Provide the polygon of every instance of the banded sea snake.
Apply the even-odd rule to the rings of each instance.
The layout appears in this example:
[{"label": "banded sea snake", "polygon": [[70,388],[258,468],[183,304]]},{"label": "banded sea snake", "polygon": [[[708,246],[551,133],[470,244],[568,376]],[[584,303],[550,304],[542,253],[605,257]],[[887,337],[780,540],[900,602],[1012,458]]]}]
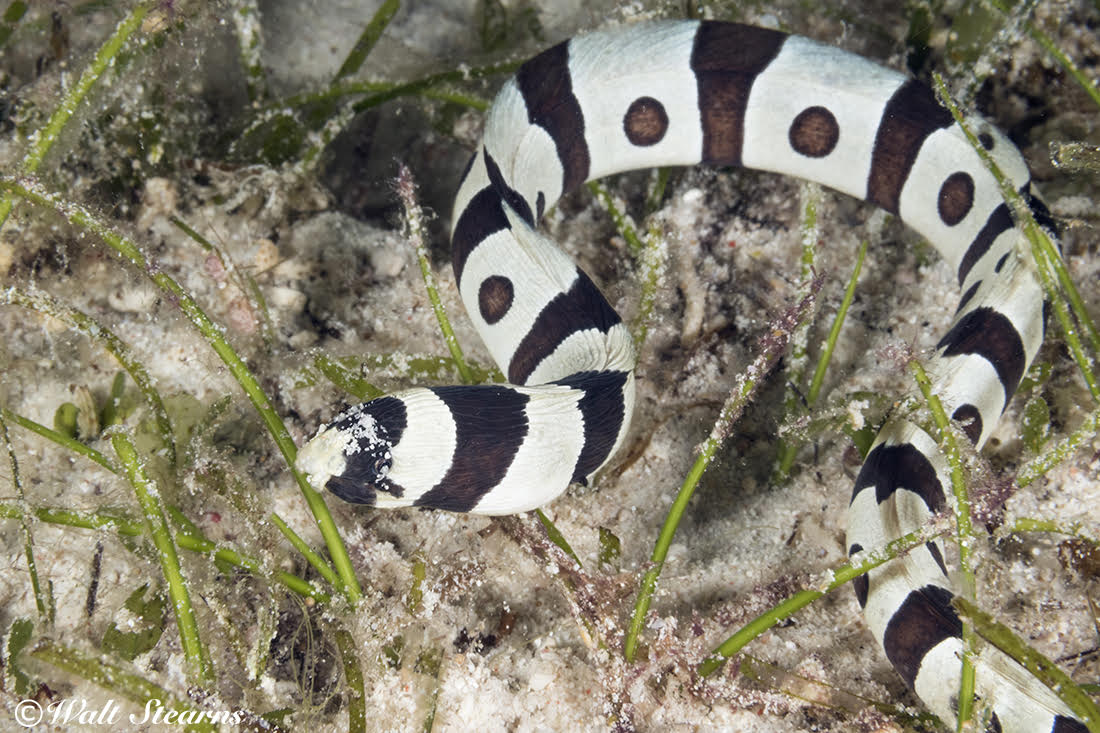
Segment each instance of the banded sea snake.
[{"label": "banded sea snake", "polygon": [[[635,353],[628,331],[591,280],[546,236],[535,228],[544,211],[581,182],[630,169],[692,164],[739,165],[808,179],[871,202],[898,216],[935,246],[957,274],[963,294],[953,323],[928,365],[937,395],[977,447],[984,443],[1043,341],[1043,296],[1018,230],[993,178],[928,86],[847,52],[782,32],[729,23],[692,21],[645,24],[568,40],[529,60],[500,91],[487,117],[482,144],[469,162],[456,198],[452,226],[453,266],[461,297],[479,333],[511,384],[411,389],[344,411],[304,447],[297,462],[315,484],[350,502],[386,507],[419,506],[496,515],[522,512],[546,504],[574,482],[585,482],[612,457],[626,435],[633,406]],[[962,634],[940,545],[937,541],[879,567],[857,581],[856,592],[870,627],[894,667],[925,704],[946,722],[955,720]],[[848,552],[874,548],[917,528],[946,504],[947,464],[930,435],[897,417],[884,425],[857,478],[849,509]],[[987,646],[977,659],[978,696],[992,707],[991,730],[1061,733],[1086,730],[1060,700],[1006,656]],[[979,140],[1028,200],[1039,221],[1051,224],[1020,153],[1001,133],[975,118]]]}]

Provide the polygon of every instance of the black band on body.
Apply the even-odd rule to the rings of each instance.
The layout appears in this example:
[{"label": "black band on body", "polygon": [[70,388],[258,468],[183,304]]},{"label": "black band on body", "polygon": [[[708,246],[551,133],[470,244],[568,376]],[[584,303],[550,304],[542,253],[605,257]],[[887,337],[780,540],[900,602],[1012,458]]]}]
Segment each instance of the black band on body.
[{"label": "black band on body", "polygon": [[529,122],[544,128],[554,141],[563,170],[562,193],[568,192],[588,179],[590,156],[585,138],[585,124],[579,102],[573,92],[569,66],[569,41],[565,41],[539,54],[522,65],[517,72],[515,79],[527,107]]},{"label": "black band on body", "polygon": [[452,238],[452,266],[457,282],[461,284],[464,267],[469,256],[483,240],[497,232],[511,229],[502,204],[502,199],[499,193],[490,186],[476,193],[459,216]]},{"label": "black band on body", "polygon": [[504,477],[528,433],[528,424],[525,407],[530,398],[507,386],[485,385],[440,387],[431,389],[450,409],[456,429],[456,444],[450,467],[438,484],[417,498],[414,505],[467,513],[475,508],[479,500],[497,486]]},{"label": "black band on body", "polygon": [[879,444],[868,454],[857,478],[852,496],[853,501],[860,491],[871,486],[875,488],[877,504],[881,504],[892,497],[899,488],[903,488],[920,496],[930,511],[934,513],[943,507],[945,499],[944,491],[934,468],[926,456],[913,445],[906,443],[901,445]]},{"label": "black band on body", "polygon": [[584,444],[570,481],[585,483],[588,476],[609,458],[625,419],[624,386],[629,374],[621,371],[584,372],[571,375],[554,383],[585,391],[578,405],[583,417],[584,433]]},{"label": "black band on body", "polygon": [[954,122],[950,112],[941,106],[930,88],[917,80],[908,80],[896,91],[886,105],[876,136],[865,198],[892,213],[898,214],[901,192],[925,139],[936,130],[947,128]]},{"label": "black band on body", "polygon": [[925,655],[945,639],[961,637],[962,624],[951,603],[953,596],[947,589],[933,585],[927,585],[922,588],[912,591],[892,616],[884,632],[883,647],[888,658],[910,688],[914,688],[916,678]]},{"label": "black band on body", "polygon": [[745,115],[749,94],[756,77],[774,60],[787,37],[783,32],[731,23],[702,21],[697,29],[690,61],[690,66],[696,77],[699,110],[703,136],[702,162],[719,165],[741,165]]},{"label": "black band on body", "polygon": [[963,316],[938,343],[937,348],[942,348],[944,357],[968,354],[976,354],[986,359],[995,369],[1004,391],[1004,400],[1006,405],[1022,379],[1026,358],[1022,339],[1012,322],[1004,315],[988,307],[979,307]]},{"label": "black band on body", "polygon": [[613,326],[621,322],[620,318],[586,274],[578,268],[577,276],[568,292],[560,293],[544,307],[514,353],[508,368],[508,380],[517,384],[524,384],[543,359],[551,354],[572,333],[589,329],[596,329],[605,333]]}]

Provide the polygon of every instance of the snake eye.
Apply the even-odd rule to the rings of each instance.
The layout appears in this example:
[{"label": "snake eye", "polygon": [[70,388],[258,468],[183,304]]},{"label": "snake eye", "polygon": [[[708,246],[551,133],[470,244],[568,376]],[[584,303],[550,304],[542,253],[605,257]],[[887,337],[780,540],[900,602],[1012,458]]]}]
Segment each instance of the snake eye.
[{"label": "snake eye", "polygon": [[392,465],[392,457],[389,451],[388,451],[383,454],[378,456],[373,463],[373,471],[377,478],[383,478],[388,472]]}]

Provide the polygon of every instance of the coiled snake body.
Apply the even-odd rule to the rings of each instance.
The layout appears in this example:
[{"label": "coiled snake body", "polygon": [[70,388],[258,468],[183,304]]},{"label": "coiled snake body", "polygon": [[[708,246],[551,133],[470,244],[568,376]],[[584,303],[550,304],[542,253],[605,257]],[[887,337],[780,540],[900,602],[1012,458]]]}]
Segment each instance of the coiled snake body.
[{"label": "coiled snake body", "polygon": [[[462,299],[478,331],[511,384],[414,389],[383,397],[343,412],[302,449],[298,464],[313,480],[347,501],[383,507],[424,506],[463,512],[510,514],[537,508],[562,493],[571,482],[585,482],[612,457],[627,432],[634,399],[634,348],[624,324],[588,277],[535,226],[545,210],[581,182],[629,169],[698,164],[739,165],[806,178],[876,204],[899,217],[933,244],[956,272],[963,294],[953,323],[928,365],[937,395],[977,447],[984,443],[1043,341],[1043,296],[1017,227],[993,177],[928,86],[847,52],[772,30],[719,22],[663,22],[592,34],[561,43],[528,61],[500,92],[487,118],[482,145],[469,163],[456,198],[453,221],[453,266]],[[956,718],[962,631],[940,545],[936,541],[875,569],[855,583],[869,625],[895,668],[929,708],[946,721]],[[849,513],[849,552],[877,548],[919,527],[946,504],[947,465],[934,440],[914,424],[894,418],[883,427],[857,478]],[[976,660],[979,697],[991,705],[993,731],[1085,731],[1061,701],[1005,655],[987,646]],[[1050,223],[1019,151],[997,130],[975,118],[978,137],[1042,222]]]}]

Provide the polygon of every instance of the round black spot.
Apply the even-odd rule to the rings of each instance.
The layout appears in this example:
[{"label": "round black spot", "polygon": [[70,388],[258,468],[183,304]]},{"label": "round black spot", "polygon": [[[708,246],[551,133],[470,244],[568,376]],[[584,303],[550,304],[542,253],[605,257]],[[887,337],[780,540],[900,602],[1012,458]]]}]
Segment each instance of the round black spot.
[{"label": "round black spot", "polygon": [[938,197],[938,211],[941,219],[947,226],[954,226],[963,220],[972,208],[974,197],[974,183],[972,177],[967,173],[959,171],[952,174],[942,184]]},{"label": "round black spot", "polygon": [[639,146],[651,146],[662,140],[667,131],[669,124],[669,119],[664,107],[658,100],[648,96],[638,98],[631,103],[623,118],[623,128],[627,138],[633,144]]},{"label": "round black spot", "polygon": [[983,132],[978,135],[978,140],[985,150],[992,150],[994,146],[994,138],[989,132]]},{"label": "round black spot", "polygon": [[813,106],[802,111],[794,119],[789,129],[789,141],[792,148],[797,152],[808,157],[818,158],[826,156],[834,150],[839,138],[839,126],[835,117],[829,110],[821,106]]},{"label": "round black spot", "polygon": [[483,280],[479,288],[478,299],[480,313],[485,321],[489,324],[494,324],[501,320],[508,312],[512,304],[514,296],[514,289],[510,280],[506,277],[494,275]]}]

